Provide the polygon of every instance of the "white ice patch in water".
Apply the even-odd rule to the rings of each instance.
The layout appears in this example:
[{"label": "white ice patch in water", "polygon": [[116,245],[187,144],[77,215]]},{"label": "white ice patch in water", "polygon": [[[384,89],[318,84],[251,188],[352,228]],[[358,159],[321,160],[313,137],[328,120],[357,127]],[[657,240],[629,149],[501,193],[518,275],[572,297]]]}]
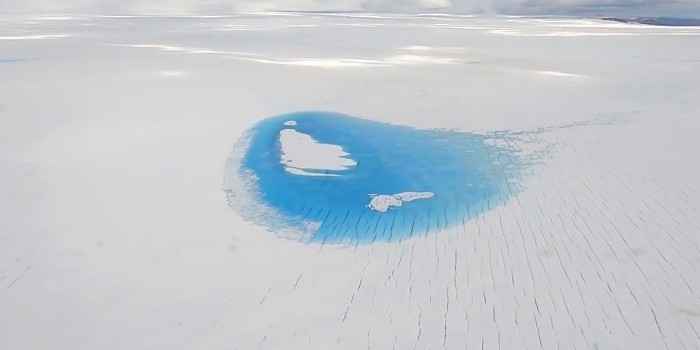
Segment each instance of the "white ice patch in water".
[{"label": "white ice patch in water", "polygon": [[[346,170],[357,165],[355,161],[346,157],[350,155],[343,150],[341,146],[329,144],[319,143],[310,136],[292,129],[284,129],[280,131],[279,138],[282,153],[281,158],[281,162],[288,173],[305,176],[339,176],[336,174],[331,174],[323,173],[323,171],[339,171]],[[291,126],[297,123],[293,121],[289,121],[284,124]]]},{"label": "white ice patch in water", "polygon": [[426,199],[431,198],[435,195],[431,192],[403,192],[391,195],[378,195],[370,194],[371,199],[368,207],[372,210],[382,212],[386,212],[391,207],[398,207],[402,206],[403,202],[408,202],[419,199]]}]

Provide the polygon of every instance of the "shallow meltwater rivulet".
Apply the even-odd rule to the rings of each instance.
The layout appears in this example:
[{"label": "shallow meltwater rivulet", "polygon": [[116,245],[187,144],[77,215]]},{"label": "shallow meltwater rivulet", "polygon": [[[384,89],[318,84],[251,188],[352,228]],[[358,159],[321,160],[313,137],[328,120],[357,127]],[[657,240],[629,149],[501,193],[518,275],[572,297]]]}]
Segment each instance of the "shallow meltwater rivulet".
[{"label": "shallow meltwater rivulet", "polygon": [[372,121],[331,112],[299,112],[276,116],[260,121],[246,132],[236,144],[225,166],[224,190],[231,206],[246,219],[284,236],[315,243],[357,243],[390,242],[440,231],[462,223],[504,202],[516,193],[522,170],[522,163],[516,151],[493,135],[443,130],[424,130]]}]

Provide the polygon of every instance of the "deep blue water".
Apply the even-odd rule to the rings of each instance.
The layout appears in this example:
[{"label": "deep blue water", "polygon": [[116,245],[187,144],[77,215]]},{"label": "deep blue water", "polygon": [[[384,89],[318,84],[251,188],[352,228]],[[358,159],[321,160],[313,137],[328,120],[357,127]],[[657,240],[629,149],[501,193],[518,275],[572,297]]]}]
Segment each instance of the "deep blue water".
[{"label": "deep blue water", "polygon": [[[246,218],[275,231],[289,229],[304,233],[302,240],[321,243],[370,243],[378,241],[397,241],[415,236],[426,235],[458,225],[504,202],[517,193],[522,164],[515,150],[502,144],[507,140],[491,135],[441,130],[423,130],[377,122],[329,112],[297,112],[265,119],[252,127],[234,149],[226,168],[224,189],[232,207]],[[340,146],[357,165],[347,169],[323,172],[337,176],[307,176],[288,173],[280,161],[282,153],[279,136],[282,129],[292,129],[312,137],[318,142]],[[401,202],[401,206],[390,207],[384,213],[368,207],[373,194],[392,196],[403,192],[431,192],[433,197]],[[242,196],[255,203],[240,202]],[[297,125],[286,125],[293,120]],[[312,173],[319,170],[304,169]]]}]

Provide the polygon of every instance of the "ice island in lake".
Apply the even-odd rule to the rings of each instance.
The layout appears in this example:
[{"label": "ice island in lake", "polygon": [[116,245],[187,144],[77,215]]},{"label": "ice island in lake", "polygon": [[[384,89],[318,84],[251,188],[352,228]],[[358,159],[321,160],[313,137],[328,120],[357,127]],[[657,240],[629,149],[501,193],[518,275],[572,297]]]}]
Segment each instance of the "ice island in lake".
[{"label": "ice island in lake", "polygon": [[231,207],[247,219],[277,232],[297,232],[299,238],[307,242],[330,243],[370,243],[378,241],[395,241],[439,231],[464,222],[502,203],[515,193],[520,175],[520,162],[514,151],[493,142],[494,136],[463,132],[436,130],[423,130],[377,122],[329,112],[296,112],[266,119],[253,126],[237,143],[227,163],[225,175],[225,190]]},{"label": "ice island in lake", "polygon": [[398,207],[402,206],[404,202],[408,202],[419,199],[426,199],[431,198],[435,195],[431,192],[403,192],[391,195],[379,195],[373,194],[369,196],[373,198],[367,206],[371,209],[380,212],[386,212],[391,207]]}]

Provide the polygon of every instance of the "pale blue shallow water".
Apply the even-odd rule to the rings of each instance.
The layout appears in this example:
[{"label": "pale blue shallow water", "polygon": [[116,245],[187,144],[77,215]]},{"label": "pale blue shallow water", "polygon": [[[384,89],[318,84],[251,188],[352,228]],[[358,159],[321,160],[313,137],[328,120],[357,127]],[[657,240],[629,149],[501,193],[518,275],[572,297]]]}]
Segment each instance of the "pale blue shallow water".
[{"label": "pale blue shallow water", "polygon": [[[229,200],[234,209],[245,214],[244,217],[273,230],[288,229],[306,232],[306,241],[322,243],[370,243],[380,241],[399,241],[410,237],[430,234],[462,223],[506,201],[517,192],[522,164],[514,149],[497,145],[498,137],[491,135],[439,130],[423,130],[377,122],[329,112],[297,112],[278,116],[263,120],[252,127],[246,135],[246,149],[229,159],[225,177],[243,178],[245,185],[225,185],[225,190],[230,199],[243,192],[258,204],[258,210],[273,212],[275,219],[247,211],[244,204]],[[357,165],[346,170],[325,172],[339,176],[327,177],[295,175],[287,172],[281,162],[281,148],[278,135],[282,129],[292,129],[311,136],[320,143],[339,145]],[[372,194],[393,195],[402,192],[432,192],[434,197],[405,202],[382,213],[368,208]],[[290,121],[296,121],[294,126],[284,125]],[[240,182],[224,181],[228,184]]]}]

